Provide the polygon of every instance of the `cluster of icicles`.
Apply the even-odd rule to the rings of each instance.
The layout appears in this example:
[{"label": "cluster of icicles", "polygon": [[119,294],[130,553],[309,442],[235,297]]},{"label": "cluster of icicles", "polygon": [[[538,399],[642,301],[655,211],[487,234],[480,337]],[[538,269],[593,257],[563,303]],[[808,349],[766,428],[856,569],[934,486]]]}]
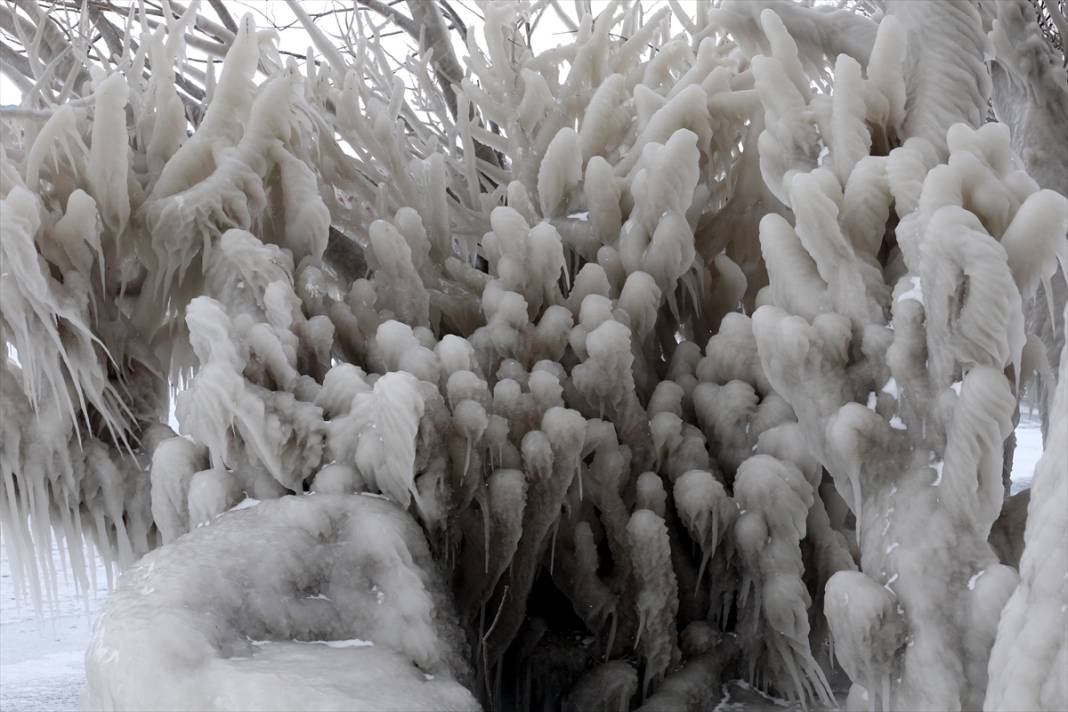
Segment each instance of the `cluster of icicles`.
[{"label": "cluster of icicles", "polygon": [[[1002,446],[1014,423],[1021,383],[1050,373],[1041,342],[1025,334],[1022,308],[1065,261],[1066,200],[1016,169],[1004,127],[982,121],[984,79],[931,90],[935,68],[905,63],[909,20],[972,26],[955,17],[851,19],[872,48],[820,48],[813,36],[843,18],[790,6],[779,15],[752,2],[701,13],[691,36],[667,37],[668,8],[636,28],[636,14],[615,2],[583,20],[571,45],[535,57],[512,39],[514,7],[486,6],[485,53],[471,42],[471,74],[459,88],[459,119],[439,136],[423,131],[400,83],[386,96],[356,66],[281,67],[259,86],[252,81],[270,44],[245,17],[191,137],[169,71],[140,72],[174,65],[186,16],[143,40],[122,71],[95,75],[90,106],[61,105],[45,123],[3,128],[2,335],[14,359],[3,369],[0,511],[17,579],[37,600],[54,586],[53,537],[84,586],[87,540],[121,564],[210,521],[239,502],[298,493],[379,492],[413,513],[447,572],[486,705],[527,704],[564,689],[575,709],[644,703],[651,709],[682,709],[705,690],[717,654],[760,688],[807,703],[831,705],[838,666],[851,678],[850,704],[873,709],[981,707],[1001,608],[1017,586],[1016,561],[1002,562],[986,542],[1006,496]],[[925,77],[924,93],[906,112],[906,66]],[[174,384],[180,437],[162,424]],[[535,587],[567,602],[535,605]],[[476,157],[475,142],[497,153],[497,165]],[[471,105],[502,131],[484,129]]]}]

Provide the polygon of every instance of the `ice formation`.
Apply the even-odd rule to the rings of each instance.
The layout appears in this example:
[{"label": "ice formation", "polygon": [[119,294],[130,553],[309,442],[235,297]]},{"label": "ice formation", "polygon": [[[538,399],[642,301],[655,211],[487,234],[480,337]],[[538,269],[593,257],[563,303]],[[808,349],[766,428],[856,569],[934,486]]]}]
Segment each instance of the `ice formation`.
[{"label": "ice formation", "polygon": [[[399,71],[361,12],[342,52],[296,1],[288,3],[314,45],[303,64],[283,55],[251,17],[215,21],[171,1],[158,22],[139,8],[101,34],[115,61],[55,53],[56,34],[27,47],[24,106],[0,115],[0,333],[7,355],[0,377],[0,519],[19,588],[42,606],[54,588],[53,541],[82,587],[93,550],[128,570],[93,636],[87,708],[464,709],[706,709],[731,677],[806,706],[866,709],[1063,709],[1067,704],[1064,568],[1064,328],[1068,217],[1065,156],[1051,132],[1064,125],[1064,69],[1026,0],[983,3],[897,0],[820,4],[759,0],[667,5],[648,15],[642,3],[480,3],[485,23],[465,31],[463,64],[450,41],[447,3],[412,2],[358,4],[394,23],[419,45]],[[1037,383],[1049,440],[1029,501],[1007,497],[1020,400]],[[557,47],[539,50],[525,31],[546,11],[570,27]],[[187,49],[215,36],[201,111]],[[0,18],[50,27],[27,1]]]},{"label": "ice formation", "polygon": [[164,710],[405,710],[478,710],[478,702],[463,685],[471,671],[465,664],[463,633],[456,623],[443,578],[417,525],[394,503],[362,495],[314,495],[285,497],[214,516],[194,531],[153,552],[128,570],[97,621],[87,656],[88,685],[82,703],[87,709]]},{"label": "ice formation", "polygon": [[[984,710],[1056,709],[1068,703],[1068,684],[1058,669],[1068,657],[1068,644],[1062,632],[1068,619],[1068,533],[1063,513],[1068,506],[1068,443],[1062,438],[1053,437],[1036,469],[1026,523],[1024,552],[1019,563],[1020,584],[1013,592],[1000,618],[997,638],[990,656],[988,689]],[[1068,352],[1062,352],[1060,370],[1050,422],[1050,433],[1063,432],[1068,422]]]}]

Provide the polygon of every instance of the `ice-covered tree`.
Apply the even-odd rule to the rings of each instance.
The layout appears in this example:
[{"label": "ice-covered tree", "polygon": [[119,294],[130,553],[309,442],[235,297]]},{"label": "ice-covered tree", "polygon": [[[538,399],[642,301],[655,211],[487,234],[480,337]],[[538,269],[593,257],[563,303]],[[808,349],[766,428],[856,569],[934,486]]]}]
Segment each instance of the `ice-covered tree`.
[{"label": "ice-covered tree", "polygon": [[[477,23],[446,0],[286,6],[310,47],[303,56],[224,2],[82,3],[73,23],[60,2],[21,0],[0,7],[0,70],[21,92],[18,106],[0,107],[0,332],[7,354],[0,382],[0,521],[20,591],[42,605],[55,590],[54,543],[81,587],[95,553],[126,573],[97,625],[88,657],[88,708],[520,709],[709,709],[733,677],[804,705],[873,711],[1068,708],[1065,421],[1065,269],[1068,262],[1068,78],[1063,49],[1065,5],[1057,0],[629,1],[479,2]],[[1027,395],[1043,410],[1047,447],[1030,492],[1009,497],[1015,423]],[[549,18],[565,32],[544,48]]]}]

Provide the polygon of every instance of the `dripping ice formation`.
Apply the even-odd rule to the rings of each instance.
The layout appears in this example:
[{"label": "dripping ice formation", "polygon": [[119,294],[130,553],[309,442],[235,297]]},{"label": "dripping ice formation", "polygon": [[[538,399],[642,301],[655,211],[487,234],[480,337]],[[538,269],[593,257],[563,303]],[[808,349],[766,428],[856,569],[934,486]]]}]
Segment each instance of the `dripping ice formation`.
[{"label": "dripping ice formation", "polygon": [[[1068,632],[1065,296],[1068,259],[1068,160],[1054,134],[1068,119],[1064,56],[1047,29],[1068,27],[1058,6],[1037,17],[1029,0],[839,2],[837,7],[774,0],[672,3],[648,13],[642,3],[479,3],[484,20],[453,47],[448,3],[362,3],[343,49],[296,1],[287,3],[313,49],[299,63],[248,15],[235,21],[222,3],[167,4],[162,16],[85,13],[114,54],[57,51],[62,34],[33,2],[0,11],[16,27],[46,27],[10,67],[25,83],[22,107],[0,113],[0,334],[8,357],[0,374],[0,519],[18,593],[42,608],[56,595],[55,545],[82,590],[97,551],[121,578],[96,624],[87,658],[86,709],[630,709],[705,710],[731,679],[809,709],[1068,709]],[[1047,444],[1030,490],[1009,496],[1020,403],[1040,409]],[[366,12],[394,23],[415,45],[398,69]],[[524,30],[544,11],[569,28],[557,47],[541,50]],[[200,72],[187,60],[207,44],[223,61]]]}]

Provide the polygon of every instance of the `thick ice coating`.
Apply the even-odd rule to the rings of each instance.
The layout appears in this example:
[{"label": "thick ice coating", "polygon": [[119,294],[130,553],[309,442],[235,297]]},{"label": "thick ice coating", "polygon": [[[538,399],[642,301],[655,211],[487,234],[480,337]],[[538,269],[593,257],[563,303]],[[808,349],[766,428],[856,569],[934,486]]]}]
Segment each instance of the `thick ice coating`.
[{"label": "thick ice coating", "polygon": [[[79,23],[24,0],[0,6],[0,70],[24,92],[19,107],[0,106],[0,522],[17,595],[44,607],[66,567],[84,591],[95,552],[113,568],[134,566],[101,620],[89,658],[89,708],[428,709],[709,711],[740,685],[808,706],[890,711],[1066,708],[1065,525],[1063,374],[1068,214],[1068,90],[1061,38],[1068,28],[1055,0],[653,0],[488,2],[464,3],[360,0],[347,15],[314,13],[297,0],[285,2],[313,46],[304,57],[249,15],[234,22],[221,2],[90,3]],[[1043,417],[1048,450],[1029,493],[1010,497],[1017,423],[1032,403]]]},{"label": "thick ice coating", "polygon": [[468,680],[463,641],[439,572],[416,523],[394,503],[363,495],[308,495],[286,497],[227,512],[149,555],[126,573],[96,624],[86,659],[88,680],[82,707],[95,710],[384,710],[479,710],[480,706],[461,682]]}]

